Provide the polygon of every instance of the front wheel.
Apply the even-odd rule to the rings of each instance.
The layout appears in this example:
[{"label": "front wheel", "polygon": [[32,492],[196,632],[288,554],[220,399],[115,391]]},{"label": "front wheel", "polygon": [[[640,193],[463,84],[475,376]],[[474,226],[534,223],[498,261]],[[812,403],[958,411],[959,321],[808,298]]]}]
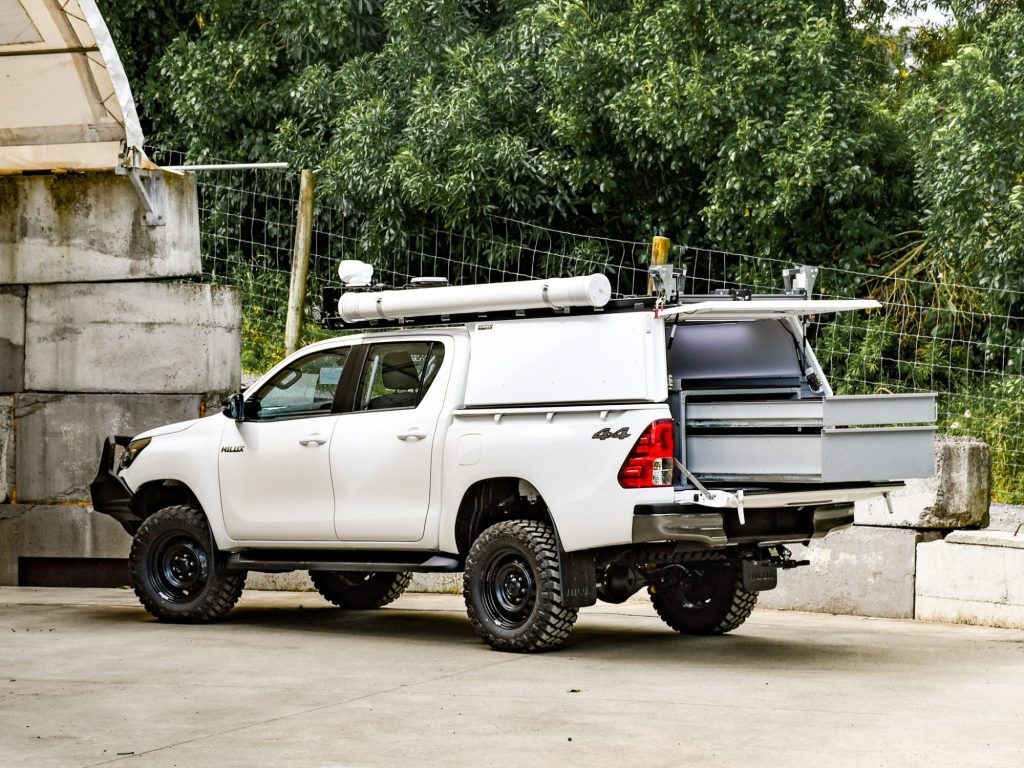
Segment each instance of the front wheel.
[{"label": "front wheel", "polygon": [[401,595],[411,581],[411,574],[406,572],[393,573],[387,572],[339,572],[310,570],[309,574],[316,589],[324,598],[339,608],[348,609],[376,609],[391,603]]},{"label": "front wheel", "polygon": [[466,560],[464,578],[464,595],[470,620],[480,636],[495,649],[516,652],[533,652],[557,647],[567,638],[577,617],[578,609],[563,605],[558,547],[552,527],[546,523],[528,520],[509,520],[491,526],[478,537],[471,547]]},{"label": "front wheel", "polygon": [[135,593],[146,610],[161,621],[188,623],[206,622],[220,618],[231,610],[241,595],[246,577],[245,572],[225,572],[217,568],[218,554],[211,544],[210,532],[205,516],[192,505],[176,505],[159,510],[144,521],[133,538],[129,560],[130,576]]},{"label": "front wheel", "polygon": [[758,595],[745,589],[736,566],[727,563],[687,564],[684,576],[670,585],[652,585],[649,590],[653,606],[660,617],[669,627],[683,634],[702,635],[716,635],[728,632],[738,627],[748,618],[756,604]]}]

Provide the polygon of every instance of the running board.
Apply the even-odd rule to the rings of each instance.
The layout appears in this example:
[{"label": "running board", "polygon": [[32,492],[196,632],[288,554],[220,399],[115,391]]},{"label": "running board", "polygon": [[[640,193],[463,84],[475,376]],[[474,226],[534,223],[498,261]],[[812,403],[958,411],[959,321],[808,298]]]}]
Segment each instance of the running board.
[{"label": "running board", "polygon": [[309,550],[249,550],[229,555],[226,570],[281,572],[300,570],[383,572],[454,572],[462,570],[462,561],[447,555],[416,553],[366,552]]}]

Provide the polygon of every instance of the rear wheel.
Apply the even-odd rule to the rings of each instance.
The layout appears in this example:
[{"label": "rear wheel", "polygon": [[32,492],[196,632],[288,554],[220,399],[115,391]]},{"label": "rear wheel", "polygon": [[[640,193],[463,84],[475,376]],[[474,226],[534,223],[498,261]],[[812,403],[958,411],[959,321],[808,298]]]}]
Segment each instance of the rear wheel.
[{"label": "rear wheel", "polygon": [[553,529],[546,523],[528,520],[509,520],[494,525],[484,531],[471,546],[466,562],[464,578],[464,596],[469,617],[478,634],[494,648],[505,651],[530,652],[549,649],[559,645],[568,637],[579,610],[563,605],[558,548]]},{"label": "rear wheel", "polygon": [[744,589],[737,567],[729,563],[687,564],[685,576],[670,585],[652,585],[649,590],[653,606],[660,617],[668,626],[680,633],[698,635],[714,635],[726,633],[740,626],[750,615],[757,601],[757,593]]},{"label": "rear wheel", "polygon": [[343,572],[310,570],[309,574],[314,585],[319,593],[327,600],[340,608],[357,610],[380,608],[396,600],[404,591],[411,580],[411,574],[404,572],[397,573],[385,572]]},{"label": "rear wheel", "polygon": [[160,510],[144,520],[133,539],[129,561],[131,581],[140,602],[153,616],[163,621],[189,623],[204,622],[218,619],[230,611],[241,595],[246,577],[245,572],[225,572],[218,567],[220,554],[213,548],[206,517],[192,505],[175,505]]}]

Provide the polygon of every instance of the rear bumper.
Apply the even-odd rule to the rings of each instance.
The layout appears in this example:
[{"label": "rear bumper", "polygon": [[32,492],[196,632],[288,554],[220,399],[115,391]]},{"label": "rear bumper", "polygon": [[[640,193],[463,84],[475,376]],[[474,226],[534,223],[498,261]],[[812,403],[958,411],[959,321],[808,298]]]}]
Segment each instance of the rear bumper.
[{"label": "rear bumper", "polygon": [[709,509],[693,502],[695,494],[689,491],[677,493],[677,503],[656,505],[639,505],[634,508],[632,531],[633,544],[662,541],[690,542],[699,548],[715,549],[738,544],[755,544],[761,546],[800,542],[824,537],[830,532],[849,527],[854,523],[854,501],[879,496],[902,487],[902,483],[863,487],[776,492],[752,493],[743,497],[743,515],[738,508]]},{"label": "rear bumper", "polygon": [[132,492],[117,474],[114,465],[116,446],[127,447],[130,440],[130,436],[112,435],[105,439],[102,447],[97,475],[90,485],[90,493],[94,510],[108,515],[114,518],[127,530],[131,532],[133,525],[139,522],[131,508]]}]

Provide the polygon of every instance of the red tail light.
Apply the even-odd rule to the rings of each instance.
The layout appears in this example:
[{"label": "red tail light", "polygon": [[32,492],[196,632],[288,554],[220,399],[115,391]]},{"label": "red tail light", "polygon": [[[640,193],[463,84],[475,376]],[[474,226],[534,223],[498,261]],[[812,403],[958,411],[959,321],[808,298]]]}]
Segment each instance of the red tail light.
[{"label": "red tail light", "polygon": [[641,435],[623,464],[618,475],[619,484],[625,488],[646,488],[672,485],[673,479],[674,437],[673,421],[668,418],[652,422]]}]

